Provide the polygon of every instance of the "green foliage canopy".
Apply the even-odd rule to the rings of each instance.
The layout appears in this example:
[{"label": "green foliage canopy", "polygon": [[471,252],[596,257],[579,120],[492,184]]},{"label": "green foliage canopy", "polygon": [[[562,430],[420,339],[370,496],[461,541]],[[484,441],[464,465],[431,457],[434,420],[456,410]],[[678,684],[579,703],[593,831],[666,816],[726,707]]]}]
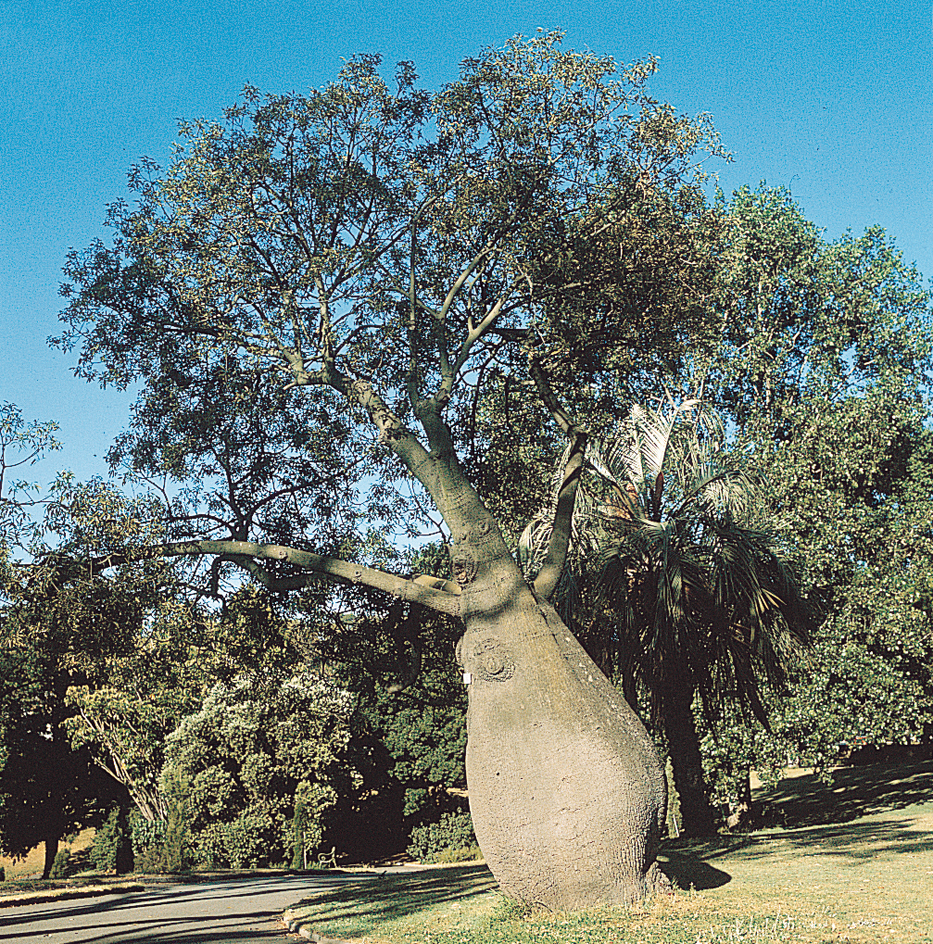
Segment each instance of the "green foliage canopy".
[{"label": "green foliage canopy", "polygon": [[411,64],[399,65],[392,85],[380,75],[377,56],[349,60],[334,83],[307,95],[262,96],[250,87],[222,121],[184,123],[172,163],[165,172],[146,160],[130,174],[138,204],[114,203],[109,212],[115,238],[68,257],[62,347],[78,347],[80,374],[122,386],[144,382],[131,427],[111,456],[142,473],[189,483],[174,511],[177,536],[210,534],[342,551],[359,516],[434,528],[426,512],[395,488],[401,477],[424,478],[409,423],[419,423],[432,447],[469,451],[467,437],[476,436],[476,385],[510,376],[528,395],[524,345],[534,343],[556,378],[649,365],[681,354],[692,329],[702,329],[709,271],[699,252],[709,221],[697,159],[705,152],[723,154],[707,118],[682,118],[646,94],[652,60],[618,69],[612,59],[561,50],[559,34],[543,33],[465,61],[459,79],[433,95],[418,89]]},{"label": "green foliage canopy", "polygon": [[727,710],[706,736],[704,750],[719,799],[733,803],[747,791],[747,769],[776,770],[793,758],[823,766],[834,763],[842,744],[881,746],[929,741],[933,694],[928,667],[933,656],[928,600],[931,485],[929,474],[929,384],[933,369],[930,295],[884,233],[877,229],[827,242],[786,191],[764,188],[739,190],[725,207],[720,277],[715,302],[722,327],[721,342],[694,360],[692,382],[731,419],[736,448],[744,450],[766,485],[772,526],[820,620],[806,670],[793,674],[789,698],[764,691],[773,734],[748,729]]}]

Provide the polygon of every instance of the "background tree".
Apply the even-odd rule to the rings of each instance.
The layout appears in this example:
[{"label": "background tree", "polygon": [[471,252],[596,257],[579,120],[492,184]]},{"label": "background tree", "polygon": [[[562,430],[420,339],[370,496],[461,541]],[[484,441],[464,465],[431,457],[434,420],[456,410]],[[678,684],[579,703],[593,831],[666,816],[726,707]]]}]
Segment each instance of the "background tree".
[{"label": "background tree", "polygon": [[706,396],[751,441],[768,444],[775,439],[786,441],[809,409],[844,402],[872,390],[886,389],[891,397],[924,409],[931,354],[930,299],[915,268],[907,265],[891,239],[877,227],[858,237],[848,234],[829,243],[808,219],[787,190],[762,186],[756,190],[741,188],[728,203],[721,197],[715,248],[720,261],[714,290],[707,297],[720,330],[710,345],[696,345],[689,363],[693,390],[703,383]]},{"label": "background tree", "polygon": [[[319,842],[324,815],[335,803],[334,780],[345,808],[359,808],[358,779],[372,780],[366,742],[361,744],[357,714],[333,731],[309,725],[304,730],[298,766],[307,760],[316,737],[324,738],[315,751],[341,753],[343,767],[354,772],[325,781],[320,769],[309,767],[304,773],[305,786],[280,773],[257,781],[241,769],[242,755],[219,750],[213,759],[190,753],[180,760],[176,742],[182,737],[208,751],[206,740],[226,737],[234,715],[244,729],[252,729],[254,762],[266,769],[278,769],[285,761],[274,756],[276,736],[263,739],[262,725],[294,724],[279,714],[306,709],[285,704],[276,692],[284,680],[304,678],[321,663],[300,618],[284,601],[246,583],[225,599],[222,607],[195,606],[173,594],[178,588],[169,586],[126,651],[100,658],[94,679],[68,688],[67,702],[77,710],[65,723],[74,745],[89,748],[101,770],[127,789],[139,813],[132,823],[136,847],[149,871],[174,871],[196,862],[213,865],[251,861],[280,862],[292,808],[303,810],[309,854]],[[346,698],[338,680],[330,676],[316,683],[322,713],[332,690],[333,699]],[[221,784],[235,783],[238,789],[215,795],[218,778]],[[258,830],[252,845],[246,835],[249,822]],[[337,824],[337,814],[331,810],[326,817],[327,826]],[[349,751],[340,738],[351,738]]]},{"label": "background tree", "polygon": [[[526,585],[499,527],[461,461],[479,380],[507,374],[524,384],[529,352],[541,363],[537,394],[562,435],[579,442],[580,433],[541,379],[547,375],[582,397],[585,377],[655,357],[676,360],[692,330],[702,329],[709,276],[702,249],[709,223],[696,156],[721,150],[707,120],[683,118],[645,93],[652,61],[617,70],[612,60],[560,50],[560,35],[543,33],[465,61],[459,79],[432,96],[417,89],[411,65],[400,65],[391,91],[372,56],[351,60],[334,83],[307,96],[260,97],[252,88],[221,122],[183,125],[181,146],[166,173],[147,161],[130,177],[139,205],[111,207],[114,240],[69,257],[63,347],[79,346],[79,371],[107,383],[142,382],[141,398],[119,454],[150,475],[186,475],[193,464],[229,457],[216,467],[224,496],[253,485],[267,492],[262,514],[213,519],[223,540],[191,539],[163,549],[165,553],[217,555],[275,590],[301,587],[315,572],[370,586],[462,619],[467,630],[459,652],[471,681],[467,769],[476,834],[501,884],[513,896],[561,907],[641,897],[663,817],[665,781],[653,746],[631,709],[591,663],[547,604],[566,549],[561,536],[535,588]],[[366,513],[411,530],[440,527],[452,550],[452,581],[433,586],[318,553],[352,545],[335,525],[360,496],[368,496]],[[226,429],[255,430],[264,422],[269,433],[259,467],[223,444]],[[311,465],[307,489],[283,492],[278,485],[293,459]],[[617,352],[618,363],[593,360],[601,349]],[[589,788],[595,776],[604,786],[598,799]],[[571,473],[561,513],[575,492]],[[581,872],[580,845],[592,850]]]},{"label": "background tree", "polygon": [[915,270],[906,265],[890,239],[878,229],[828,242],[806,218],[786,191],[763,187],[738,191],[724,208],[723,224],[718,233],[722,265],[713,304],[721,326],[720,340],[707,350],[697,349],[690,384],[705,380],[705,396],[721,408],[753,470],[766,482],[774,525],[791,556],[805,593],[822,620],[814,633],[812,664],[791,678],[791,698],[777,700],[765,689],[774,736],[762,730],[706,737],[704,751],[721,800],[736,805],[747,790],[747,769],[778,770],[790,757],[821,766],[834,762],[841,743],[910,744],[929,740],[929,638],[924,549],[928,543],[931,490],[925,470],[931,360],[930,299]]},{"label": "background tree", "polygon": [[360,775],[346,763],[345,750],[350,741],[353,698],[325,678],[307,674],[252,683],[244,678],[214,686],[197,712],[185,718],[168,738],[165,777],[178,777],[187,782],[186,813],[195,863],[209,867],[258,867],[291,860],[292,824],[298,805],[306,813],[302,841],[310,854],[323,842],[326,814],[336,806],[339,793],[347,794]]},{"label": "background tree", "polygon": [[[928,549],[930,538],[929,432],[923,411],[876,388],[800,419],[795,439],[773,446],[771,485],[789,533],[798,534],[801,577],[819,603],[824,617],[815,636],[813,661],[808,670],[794,680],[793,697],[773,711],[779,755],[797,757],[821,767],[838,759],[841,745],[876,747],[930,743],[933,690],[929,668],[931,654]],[[756,747],[762,755],[776,752],[765,744]]]},{"label": "background tree", "polygon": [[[146,623],[123,651],[99,658],[94,676],[68,687],[65,699],[72,710],[65,725],[74,746],[87,748],[100,768],[125,788],[140,815],[148,823],[164,822],[168,817],[167,801],[158,784],[164,760],[164,741],[185,716],[195,712],[212,686],[254,669],[246,660],[242,636],[230,645],[231,629],[220,616],[192,607],[166,587],[165,594],[147,614]],[[270,641],[261,634],[265,623],[256,619],[255,645]]]},{"label": "background tree", "polygon": [[42,532],[41,518],[45,500],[38,484],[15,478],[19,470],[32,465],[57,447],[55,423],[26,422],[15,404],[0,404],[0,558],[2,583],[0,611],[0,849],[17,858],[44,842],[46,851],[43,875],[49,876],[61,836],[97,816],[112,797],[92,775],[87,754],[72,752],[60,724],[63,716],[61,678],[53,653],[40,641],[35,646],[30,633],[20,633],[21,612],[15,566],[34,547]]},{"label": "background tree", "polygon": [[63,692],[60,678],[39,652],[5,647],[0,650],[0,846],[4,854],[16,858],[25,857],[34,847],[45,844],[44,878],[48,878],[62,837],[85,826],[100,823],[113,803],[119,800],[115,785],[96,769],[88,752],[73,750],[64,729]]},{"label": "background tree", "polygon": [[[713,833],[717,822],[704,778],[699,738],[693,712],[696,695],[714,732],[724,702],[733,701],[738,709],[768,725],[760,691],[767,682],[775,693],[785,689],[788,669],[796,662],[808,637],[809,615],[787,563],[779,556],[775,537],[762,528],[767,518],[761,490],[727,449],[720,420],[696,400],[646,409],[635,405],[615,435],[590,441],[589,461],[594,474],[585,479],[575,510],[575,552],[562,603],[569,621],[609,674],[619,680],[633,706],[645,695],[651,717],[669,752],[686,836]],[[525,531],[526,568],[535,573],[548,537],[549,523],[544,519]]]},{"label": "background tree", "polygon": [[151,502],[130,503],[102,483],[77,484],[68,475],[60,475],[43,501],[45,515],[29,524],[30,540],[4,574],[4,605],[0,615],[0,645],[8,677],[3,690],[4,741],[0,814],[2,843],[14,855],[23,855],[34,846],[46,843],[45,875],[50,871],[61,836],[82,825],[96,825],[114,802],[128,805],[127,793],[94,766],[88,749],[72,745],[66,728],[75,710],[66,697],[70,686],[90,684],[101,662],[126,651],[139,633],[147,612],[157,602],[165,567],[158,561],[141,561],[110,574],[97,573],[76,560],[151,539],[146,522],[151,516]]},{"label": "background tree", "polygon": [[61,447],[55,436],[59,428],[55,422],[24,421],[20,408],[4,400],[0,405],[0,552],[3,565],[8,565],[10,555],[14,550],[23,548],[36,536],[38,523],[32,512],[42,508],[39,485],[16,477],[24,467],[32,466],[47,454]]},{"label": "background tree", "polygon": [[0,846],[8,855],[24,856],[35,846],[45,843],[44,877],[50,874],[61,837],[74,829],[98,820],[117,796],[113,786],[94,774],[88,752],[72,750],[64,729],[66,717],[65,691],[83,653],[95,646],[90,637],[113,615],[112,584],[104,579],[76,595],[70,587],[61,610],[57,568],[31,562],[28,555],[42,553],[42,541],[50,505],[68,480],[61,476],[51,494],[43,495],[39,485],[14,479],[15,470],[37,463],[47,451],[57,448],[54,423],[26,423],[17,407],[5,403],[0,411],[0,553],[3,562],[0,613],[0,781]]}]

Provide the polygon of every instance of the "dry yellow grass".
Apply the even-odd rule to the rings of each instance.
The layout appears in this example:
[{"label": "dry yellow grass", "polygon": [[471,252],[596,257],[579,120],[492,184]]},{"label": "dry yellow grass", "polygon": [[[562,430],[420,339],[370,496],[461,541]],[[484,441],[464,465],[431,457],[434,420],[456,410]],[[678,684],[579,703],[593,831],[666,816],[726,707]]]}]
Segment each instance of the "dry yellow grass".
[{"label": "dry yellow grass", "polygon": [[[44,846],[34,848],[24,859],[17,860],[0,856],[0,865],[5,871],[7,881],[13,881],[25,879],[38,879],[41,875],[44,864]],[[92,827],[81,831],[72,842],[63,842],[59,848],[70,848],[73,855],[80,856],[89,850],[95,831]]]}]

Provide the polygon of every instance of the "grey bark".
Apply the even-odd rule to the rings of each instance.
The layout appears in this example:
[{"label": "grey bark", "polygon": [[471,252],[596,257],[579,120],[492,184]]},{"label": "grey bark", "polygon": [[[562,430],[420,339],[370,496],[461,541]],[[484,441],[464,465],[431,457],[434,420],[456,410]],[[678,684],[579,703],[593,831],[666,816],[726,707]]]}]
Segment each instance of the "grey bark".
[{"label": "grey bark", "polygon": [[559,911],[604,903],[630,903],[645,896],[656,878],[655,856],[666,811],[666,783],[660,760],[642,724],[546,602],[536,600],[516,569],[500,567],[478,579],[495,586],[496,605],[481,605],[465,617],[466,630],[458,651],[469,682],[467,773],[471,809],[479,845],[504,892],[517,899]]},{"label": "grey bark", "polygon": [[654,861],[666,813],[666,778],[657,752],[640,720],[575,639],[551,607],[528,586],[487,510],[454,463],[446,464],[443,499],[438,503],[452,532],[453,575],[462,588],[460,614],[466,628],[458,650],[469,695],[466,768],[471,811],[479,845],[505,894],[556,911],[604,903],[630,903],[641,898],[662,878]]}]

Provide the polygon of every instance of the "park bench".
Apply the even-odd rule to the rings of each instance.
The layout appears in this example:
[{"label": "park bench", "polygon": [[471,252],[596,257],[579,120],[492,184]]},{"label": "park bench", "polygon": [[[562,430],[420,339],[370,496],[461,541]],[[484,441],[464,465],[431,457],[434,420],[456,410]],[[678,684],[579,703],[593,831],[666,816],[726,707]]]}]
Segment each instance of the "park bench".
[{"label": "park bench", "polygon": [[329,868],[336,868],[335,847],[332,847],[329,853],[320,853],[318,856],[318,863],[320,867]]}]

